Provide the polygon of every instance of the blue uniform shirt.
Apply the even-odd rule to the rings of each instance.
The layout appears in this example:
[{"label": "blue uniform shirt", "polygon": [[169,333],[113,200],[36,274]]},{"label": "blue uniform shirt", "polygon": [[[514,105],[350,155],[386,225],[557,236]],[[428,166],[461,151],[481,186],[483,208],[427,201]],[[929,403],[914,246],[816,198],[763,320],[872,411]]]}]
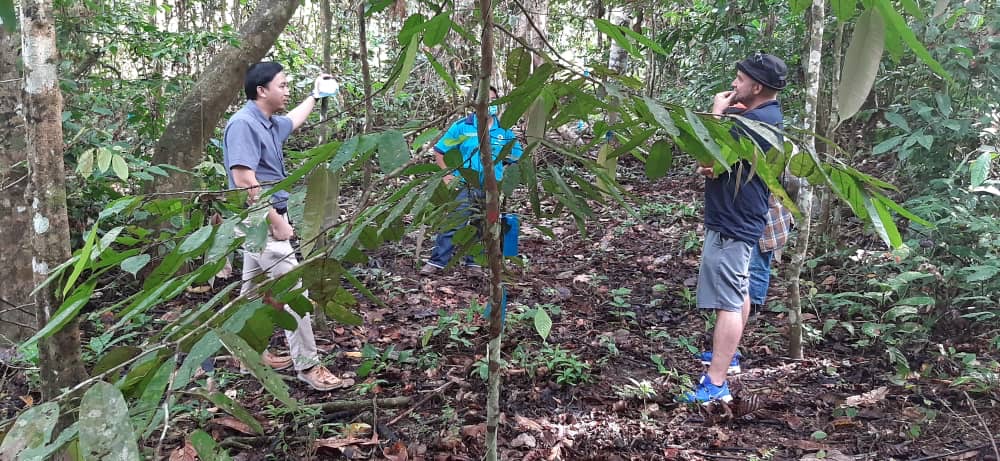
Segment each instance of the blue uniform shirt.
[{"label": "blue uniform shirt", "polygon": [[[247,101],[246,105],[230,118],[225,128],[223,139],[224,166],[227,173],[229,188],[235,188],[231,168],[235,166],[244,166],[254,171],[257,179],[261,183],[279,181],[287,176],[284,165],[282,146],[293,130],[292,120],[288,116],[276,115],[266,118],[254,101]],[[285,208],[289,193],[285,191],[278,191],[272,197],[271,202],[277,209]]]},{"label": "blue uniform shirt", "polygon": [[[463,167],[479,172],[480,181],[482,185],[483,176],[477,128],[477,119],[474,113],[454,123],[434,146],[435,151],[442,154],[457,148],[463,157]],[[522,156],[522,148],[512,130],[501,127],[497,117],[493,116],[493,124],[489,131],[493,154],[495,176],[497,181],[502,180],[504,164],[497,161],[501,152],[508,143],[514,142],[506,161],[511,163],[515,162]],[[453,174],[459,176],[457,169]]]},{"label": "blue uniform shirt", "polygon": [[[768,207],[769,190],[760,177],[756,173],[748,183],[747,180],[751,166],[744,160],[743,175],[738,175],[739,165],[734,165],[730,172],[724,172],[716,178],[706,178],[705,197],[705,228],[717,231],[723,236],[733,238],[754,245],[762,235],[765,226]],[[780,105],[776,99],[741,114],[742,116],[781,128],[783,118]],[[765,152],[772,146],[752,131],[737,124],[733,131],[734,136],[752,136]]]}]

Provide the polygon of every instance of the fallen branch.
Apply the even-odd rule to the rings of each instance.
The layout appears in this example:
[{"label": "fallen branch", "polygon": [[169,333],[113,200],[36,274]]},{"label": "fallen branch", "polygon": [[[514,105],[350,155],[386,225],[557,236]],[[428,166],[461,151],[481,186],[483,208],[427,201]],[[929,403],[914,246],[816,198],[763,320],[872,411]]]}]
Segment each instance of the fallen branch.
[{"label": "fallen branch", "polygon": [[999,449],[993,434],[990,430],[989,426],[978,410],[974,402],[966,391],[962,391],[972,409],[982,425],[985,431],[994,452],[996,459],[1000,460],[1000,449]]},{"label": "fallen branch", "polygon": [[[370,409],[372,404],[372,400],[340,400],[323,403],[307,405],[307,407],[319,409],[325,412],[352,411],[362,411]],[[410,404],[412,398],[408,397],[395,397],[391,398],[377,399],[377,405],[381,408],[390,408],[394,409],[404,407]]]},{"label": "fallen branch", "polygon": [[989,444],[983,444],[978,446],[950,452],[927,456],[920,458],[915,458],[909,461],[928,461],[946,458],[951,456],[979,450],[989,447]]},{"label": "fallen branch", "polygon": [[428,393],[427,395],[415,404],[395,417],[386,424],[389,427],[408,415],[434,397],[442,392],[455,381],[449,381]]}]

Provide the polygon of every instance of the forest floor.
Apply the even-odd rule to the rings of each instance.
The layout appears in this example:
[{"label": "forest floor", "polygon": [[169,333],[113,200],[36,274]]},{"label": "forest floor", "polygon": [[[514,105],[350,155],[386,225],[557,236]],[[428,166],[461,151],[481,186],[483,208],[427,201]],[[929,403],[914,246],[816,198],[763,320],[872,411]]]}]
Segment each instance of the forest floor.
[{"label": "forest floor", "polygon": [[[503,341],[504,373],[502,383],[500,441],[501,459],[518,460],[786,460],[996,460],[1000,419],[999,390],[976,393],[955,382],[919,376],[895,377],[882,346],[856,347],[822,331],[823,321],[816,306],[805,306],[810,335],[803,361],[787,358],[784,277],[774,278],[767,308],[752,319],[742,344],[744,372],[732,378],[736,402],[727,406],[698,407],[672,401],[704,371],[696,356],[706,345],[711,320],[692,306],[700,254],[702,180],[680,171],[655,182],[640,181],[631,189],[638,218],[613,205],[600,208],[582,236],[570,218],[539,222],[522,214],[521,252],[528,262],[520,266],[508,264],[509,311]],[[360,275],[388,307],[362,301],[363,327],[317,327],[317,335],[332,371],[353,376],[366,368],[353,388],[324,393],[312,391],[285,372],[293,397],[309,405],[338,400],[364,401],[362,410],[289,412],[276,403],[258,382],[223,362],[204,384],[222,390],[251,410],[264,425],[267,436],[253,435],[244,424],[220,411],[193,403],[168,432],[162,453],[174,460],[194,459],[185,435],[196,427],[206,428],[237,460],[300,459],[479,460],[483,454],[486,412],[485,359],[488,324],[481,314],[485,300],[483,284],[458,267],[436,277],[420,276],[413,235],[402,245],[377,252]],[[838,290],[847,273],[865,269],[820,264],[806,275],[820,291]],[[987,345],[969,338],[931,338],[987,358]],[[554,323],[544,342],[532,322],[537,308],[545,309]],[[549,226],[558,239],[550,239],[531,226]],[[423,254],[429,252],[433,235],[422,238]],[[271,345],[283,348],[283,335],[276,334]]]}]

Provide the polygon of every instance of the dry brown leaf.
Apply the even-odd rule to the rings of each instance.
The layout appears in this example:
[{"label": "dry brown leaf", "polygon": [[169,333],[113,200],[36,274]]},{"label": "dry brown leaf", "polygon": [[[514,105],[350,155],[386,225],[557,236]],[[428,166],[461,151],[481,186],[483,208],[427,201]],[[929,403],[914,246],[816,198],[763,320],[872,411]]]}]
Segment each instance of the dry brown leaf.
[{"label": "dry brown leaf", "polygon": [[479,423],[481,424],[469,425],[463,426],[460,431],[463,436],[473,438],[479,438],[484,436],[486,432],[486,423]]},{"label": "dry brown leaf", "polygon": [[169,457],[169,461],[194,461],[198,460],[196,449],[191,444],[189,440],[186,440],[184,445],[173,450]]},{"label": "dry brown leaf", "polygon": [[29,394],[30,395],[19,396],[20,400],[24,402],[27,407],[29,407],[33,406],[34,402],[33,397]]},{"label": "dry brown leaf", "polygon": [[216,418],[211,420],[210,423],[229,428],[248,435],[256,435],[257,433],[245,423],[233,417],[226,416],[224,417]]},{"label": "dry brown leaf", "polygon": [[318,448],[321,447],[336,449],[340,449],[346,447],[354,445],[371,445],[377,443],[367,438],[361,438],[349,437],[345,438],[333,437],[332,438],[318,439],[314,441],[314,447]]},{"label": "dry brown leaf", "polygon": [[372,435],[372,426],[368,424],[364,423],[351,423],[346,427],[345,436],[348,438],[353,438],[366,437]]},{"label": "dry brown leaf", "polygon": [[854,407],[865,405],[871,405],[884,400],[888,392],[887,386],[883,386],[860,395],[851,396],[845,399],[844,405]]},{"label": "dry brown leaf", "polygon": [[189,293],[196,294],[202,294],[206,293],[211,290],[211,286],[207,285],[202,286],[192,286],[188,287],[185,291]]},{"label": "dry brown leaf", "polygon": [[395,444],[388,448],[383,451],[383,456],[387,458],[390,461],[409,461],[409,456],[407,446],[401,441],[397,441]]},{"label": "dry brown leaf", "polygon": [[519,415],[515,415],[514,420],[520,430],[528,430],[538,432],[543,432],[543,426],[539,423],[533,420]]}]

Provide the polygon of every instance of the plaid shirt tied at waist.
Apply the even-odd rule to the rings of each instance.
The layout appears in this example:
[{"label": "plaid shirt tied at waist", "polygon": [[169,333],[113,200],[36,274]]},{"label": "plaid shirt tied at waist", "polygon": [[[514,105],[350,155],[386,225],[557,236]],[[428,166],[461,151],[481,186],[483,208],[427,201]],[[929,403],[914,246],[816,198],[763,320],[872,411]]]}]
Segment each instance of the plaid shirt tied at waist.
[{"label": "plaid shirt tied at waist", "polygon": [[782,206],[772,193],[769,199],[769,206],[766,225],[763,233],[759,241],[760,250],[763,252],[770,252],[782,248],[787,242],[792,225],[794,221],[793,217],[789,210]]}]

